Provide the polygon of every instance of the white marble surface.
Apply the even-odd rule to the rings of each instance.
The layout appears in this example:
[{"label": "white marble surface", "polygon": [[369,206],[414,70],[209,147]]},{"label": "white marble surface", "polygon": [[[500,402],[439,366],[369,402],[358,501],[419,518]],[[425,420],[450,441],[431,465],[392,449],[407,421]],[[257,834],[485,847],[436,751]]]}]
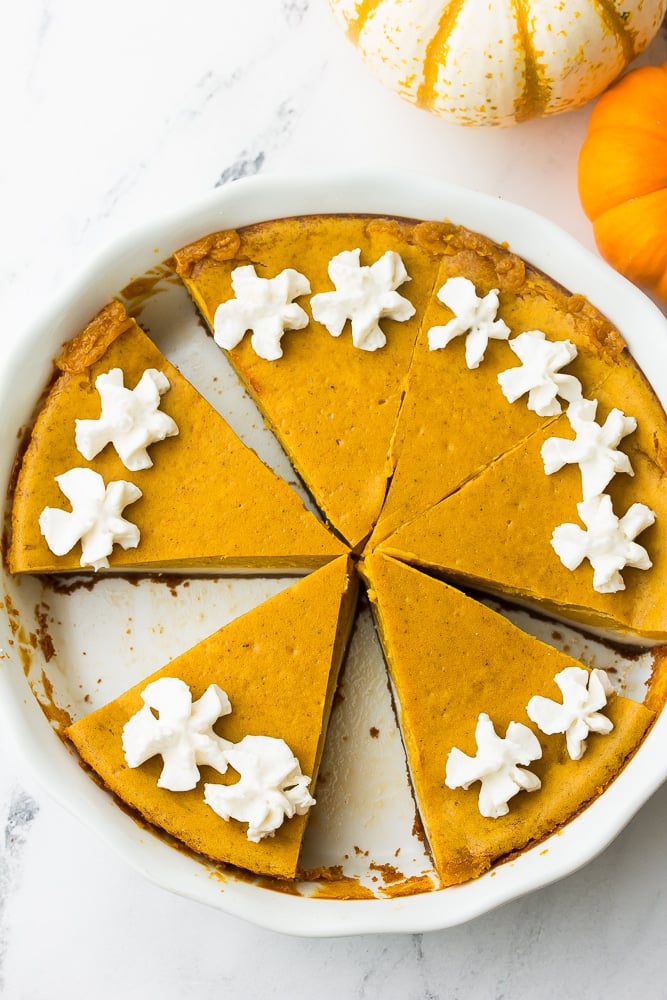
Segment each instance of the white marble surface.
[{"label": "white marble surface", "polygon": [[[104,7],[79,0],[22,0],[0,14],[0,83],[3,135],[0,169],[0,326],[4,351],[20,336],[32,309],[47,303],[74,269],[128,228],[241,176],[256,173],[390,167],[424,172],[518,202],[551,218],[592,249],[592,237],[576,195],[576,155],[585,130],[587,110],[502,131],[451,127],[401,102],[377,85],[334,24],[324,0],[161,0],[120,0]],[[0,732],[0,996],[11,998],[161,998],[378,997],[411,1000],[558,997],[667,997],[663,955],[667,939],[667,787],[659,791],[612,846],[586,868],[559,883],[461,927],[422,935],[301,939],[265,931],[154,887],[53,802]],[[656,63],[667,58],[665,30],[641,60]]]}]

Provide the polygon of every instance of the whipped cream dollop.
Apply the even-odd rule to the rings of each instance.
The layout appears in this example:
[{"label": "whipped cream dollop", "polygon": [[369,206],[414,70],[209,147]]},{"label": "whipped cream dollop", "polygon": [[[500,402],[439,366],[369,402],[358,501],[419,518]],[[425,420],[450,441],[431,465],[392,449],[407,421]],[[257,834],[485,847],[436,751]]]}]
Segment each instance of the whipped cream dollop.
[{"label": "whipped cream dollop", "polygon": [[210,684],[199,700],[193,701],[190,688],[181,678],[161,677],[147,685],[142,693],[143,707],[128,720],[122,731],[122,746],[125,759],[130,768],[136,768],[156,756],[161,756],[163,764],[157,783],[159,787],[176,792],[193,790],[200,781],[200,766],[206,765],[225,775],[230,766],[239,774],[239,781],[229,785],[207,782],[203,786],[203,799],[224,821],[232,819],[248,824],[247,839],[255,843],[274,834],[286,818],[305,814],[315,802],[308,789],[311,779],[302,774],[299,762],[284,740],[272,737],[249,735],[236,744],[223,738],[212,729],[218,720],[233,711],[227,693],[216,684]]},{"label": "whipped cream dollop", "polygon": [[553,532],[551,544],[564,566],[571,570],[576,569],[586,558],[594,569],[593,586],[598,593],[613,593],[626,588],[620,571],[627,566],[643,570],[650,569],[652,563],[646,550],[633,540],[655,521],[655,513],[643,503],[633,503],[624,516],[620,518],[614,513],[611,499],[608,494],[601,494],[577,504],[577,510],[586,530],[577,525],[570,523],[560,525]]},{"label": "whipped cream dollop", "polygon": [[204,799],[215,813],[225,820],[233,819],[248,824],[247,839],[255,844],[268,836],[272,836],[285,820],[296,815],[304,815],[315,802],[308,790],[310,778],[303,775],[298,760],[284,741],[273,737],[249,735],[245,737],[227,753],[228,762],[240,775],[239,781],[230,785],[206,783],[204,787]]},{"label": "whipped cream dollop", "polygon": [[197,701],[193,702],[190,689],[184,681],[175,677],[163,677],[148,684],[142,693],[143,707],[127,721],[122,732],[122,743],[125,759],[129,767],[136,768],[157,755],[162,756],[163,766],[157,783],[159,787],[174,791],[185,791],[195,788],[200,778],[199,765],[207,765],[223,773],[227,770],[228,762],[227,755],[233,744],[219,737],[212,728],[217,720],[231,712],[231,705],[226,693],[216,684],[211,684]]},{"label": "whipped cream dollop", "polygon": [[39,519],[40,530],[50,550],[57,556],[66,555],[80,540],[82,547],[80,563],[81,567],[90,566],[96,571],[109,566],[108,557],[116,543],[124,549],[133,548],[138,545],[140,536],[139,527],[122,517],[123,509],[143,496],[141,490],[135,485],[123,480],[113,481],[106,485],[101,475],[87,468],[74,468],[54,478],[72,508],[71,512],[49,507],[44,508]]},{"label": "whipped cream dollop", "polygon": [[582,496],[585,501],[604,491],[616,473],[634,474],[629,456],[616,449],[622,438],[633,432],[637,426],[635,418],[626,416],[617,408],[611,410],[602,426],[596,420],[597,400],[582,399],[569,404],[567,418],[576,435],[574,440],[553,437],[546,440],[541,449],[545,472],[548,476],[558,471],[566,464],[579,464],[582,480]]},{"label": "whipped cream dollop", "polygon": [[608,734],[614,727],[610,719],[601,713],[614,689],[604,671],[595,668],[590,672],[580,667],[573,666],[564,669],[557,674],[554,679],[563,696],[562,704],[542,696],[532,696],[527,707],[527,714],[543,733],[550,735],[561,733],[565,734],[567,750],[571,759],[580,760],[586,751],[588,733]]},{"label": "whipped cream dollop", "polygon": [[348,319],[351,323],[352,340],[355,347],[368,351],[374,351],[386,345],[386,337],[379,324],[380,319],[385,318],[401,321],[409,319],[416,311],[411,302],[395,290],[410,279],[401,257],[394,251],[387,251],[373,265],[360,265],[360,249],[339,252],[329,263],[328,272],[336,290],[314,295],[311,300],[311,309],[314,318],[325,327],[332,336],[339,337]]},{"label": "whipped cream dollop", "polygon": [[491,718],[485,713],[481,713],[478,718],[475,735],[478,752],[473,758],[454,747],[450,752],[446,763],[445,784],[450,789],[462,788],[467,789],[476,781],[481,781],[478,804],[481,815],[488,818],[496,818],[508,814],[508,801],[521,790],[532,792],[541,788],[541,780],[533,773],[525,769],[526,765],[541,758],[542,750],[539,741],[530,728],[521,723],[512,722],[508,725],[505,738],[497,736]]},{"label": "whipped cream dollop", "polygon": [[95,384],[101,400],[101,413],[98,419],[76,419],[75,424],[75,441],[77,449],[90,462],[108,443],[112,444],[126,468],[132,472],[151,467],[153,463],[147,451],[148,446],[178,433],[178,426],[172,418],[160,410],[161,397],[171,387],[167,377],[157,369],[146,369],[134,389],[125,388],[122,369],[116,368],[98,376]]},{"label": "whipped cream dollop", "polygon": [[466,363],[469,369],[476,369],[483,359],[490,339],[507,340],[510,334],[510,330],[503,320],[496,318],[499,306],[498,289],[492,289],[483,297],[478,296],[473,281],[462,276],[455,276],[447,279],[437,293],[437,298],[454,313],[454,317],[445,325],[432,327],[428,332],[429,350],[444,349],[455,337],[466,335],[465,349]]},{"label": "whipped cream dollop", "polygon": [[294,269],[286,268],[273,278],[259,278],[253,265],[249,264],[233,269],[231,276],[231,284],[236,297],[218,305],[214,317],[214,339],[220,347],[230,350],[238,345],[247,331],[252,331],[251,345],[256,354],[264,360],[273,361],[283,356],[281,341],[285,331],[305,329],[310,319],[303,308],[292,300],[310,292],[310,283],[306,277]]},{"label": "whipped cream dollop", "polygon": [[577,356],[577,347],[569,341],[549,341],[541,330],[533,330],[522,333],[507,342],[522,364],[498,374],[498,381],[506,398],[512,403],[527,394],[527,407],[541,416],[552,416],[563,412],[558,396],[570,403],[582,398],[582,385],[575,376],[560,373],[560,369],[570,363]]}]

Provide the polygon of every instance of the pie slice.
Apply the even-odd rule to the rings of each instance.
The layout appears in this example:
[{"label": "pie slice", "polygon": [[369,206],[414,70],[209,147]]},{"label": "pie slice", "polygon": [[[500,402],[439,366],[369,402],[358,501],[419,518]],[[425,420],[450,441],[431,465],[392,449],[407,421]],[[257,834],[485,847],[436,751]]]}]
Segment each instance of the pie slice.
[{"label": "pie slice", "polygon": [[[40,410],[19,471],[13,505],[11,545],[7,561],[12,572],[50,573],[81,569],[82,545],[76,542],[66,554],[54,555],[40,529],[40,517],[45,508],[72,512],[56,478],[72,469],[83,468],[99,473],[104,483],[126,482],[141,490],[141,496],[124,509],[123,516],[139,528],[139,543],[124,550],[116,543],[107,559],[112,570],[238,569],[272,571],[302,571],[313,569],[342,554],[346,550],[304,505],[296,493],[239,440],[225,421],[164,356],[116,300],[106,307],[67,347],[57,362],[59,373]],[[154,369],[167,378],[169,387],[160,398],[160,411],[174,420],[179,432],[148,446],[153,466],[130,472],[111,443],[88,462],[75,443],[75,420],[100,418],[101,404],[96,378],[120,368],[125,388],[135,389],[146,370]]]},{"label": "pie slice", "polygon": [[224,820],[204,801],[204,783],[231,785],[240,779],[233,768],[223,775],[206,764],[200,767],[200,781],[193,790],[175,792],[157,785],[163,762],[159,755],[132,769],[126,763],[122,743],[123,726],[142,708],[142,693],[148,684],[161,678],[180,678],[189,688],[195,701],[214,683],[228,695],[232,710],[215,724],[215,733],[236,745],[246,736],[266,736],[284,740],[299,763],[302,774],[311,778],[310,791],[314,791],[334,690],[356,606],[357,582],[345,555],[303,579],[251,611],[239,617],[107,705],[76,721],[66,732],[85,761],[113,793],[155,827],[172,835],[197,853],[264,875],[294,878],[308,814],[288,818],[270,835],[255,843],[248,840],[246,823],[234,819]]},{"label": "pie slice", "polygon": [[[608,785],[638,746],[655,715],[647,707],[613,694],[603,712],[614,724],[609,734],[590,733],[587,748],[580,761],[569,758],[564,734],[545,735],[529,718],[526,709],[531,697],[542,696],[559,703],[564,700],[554,679],[564,668],[583,665],[521,631],[503,617],[442,582],[377,553],[365,559],[363,569],[389,669],[415,795],[434,862],[443,886],[459,883],[482,874],[494,863],[544,838],[576,814]],[[541,782],[539,791],[520,791],[508,801],[508,813],[494,818],[481,815],[478,803],[480,785],[477,780],[466,789],[445,786],[446,764],[453,747],[472,757],[476,754],[475,731],[479,715],[488,714],[498,736],[504,738],[510,722],[526,725],[538,739],[543,755],[528,765]]]},{"label": "pie slice", "polygon": [[[428,302],[407,383],[405,399],[394,439],[395,470],[373,541],[376,545],[404,522],[439,502],[489,463],[554,418],[540,415],[527,407],[525,398],[510,404],[497,381],[499,373],[518,366],[519,361],[504,339],[490,339],[478,368],[467,368],[465,335],[458,336],[445,347],[429,350],[429,331],[447,323],[454,315],[435,295]],[[579,379],[588,397],[624,357],[624,341],[610,323],[579,295],[571,295],[513,253],[478,234],[452,227],[447,252],[441,262],[435,290],[441,289],[449,279],[468,278],[480,299],[497,289],[499,306],[497,316],[509,329],[511,339],[528,331],[541,330],[549,341],[569,341],[577,348],[577,356],[562,371]],[[432,227],[433,239],[438,239],[438,228]]]},{"label": "pie slice", "polygon": [[287,331],[281,342],[283,356],[273,361],[257,356],[248,335],[226,354],[328,521],[355,548],[367,537],[379,513],[392,469],[389,463],[390,446],[425,300],[431,295],[437,269],[437,255],[419,243],[419,225],[393,219],[341,216],[318,216],[278,220],[210,236],[175,253],[176,267],[211,331],[218,305],[233,298],[232,270],[251,263],[260,277],[271,279],[289,267],[304,275],[314,296],[334,289],[328,270],[331,259],[343,251],[360,250],[360,266],[369,268],[388,251],[398,252],[410,278],[397,291],[417,308],[413,316],[405,320],[384,318],[379,322],[387,343],[373,352],[353,346],[348,322],[339,337],[332,336],[322,324],[312,319],[310,294],[302,294],[296,301],[308,315],[306,328]]},{"label": "pie slice", "polygon": [[[593,588],[593,568],[586,557],[574,571],[565,567],[551,544],[554,529],[563,524],[575,524],[584,529],[578,506],[582,499],[582,477],[578,464],[568,465],[547,476],[540,450],[549,437],[572,440],[575,435],[565,414],[493,463],[449,497],[400,528],[379,546],[379,550],[463,584],[538,606],[544,612],[607,631],[622,639],[667,640],[667,432],[664,412],[636,369],[619,368],[609,376],[604,386],[605,399],[622,401],[624,411],[637,419],[637,429],[620,442],[620,448],[629,458],[634,474],[618,473],[607,488],[615,514],[621,519],[636,502],[645,505],[655,513],[655,522],[636,536],[636,543],[645,548],[653,567],[646,569],[628,567],[621,570],[624,589],[602,594]],[[599,407],[598,422],[605,422],[610,409]]]}]

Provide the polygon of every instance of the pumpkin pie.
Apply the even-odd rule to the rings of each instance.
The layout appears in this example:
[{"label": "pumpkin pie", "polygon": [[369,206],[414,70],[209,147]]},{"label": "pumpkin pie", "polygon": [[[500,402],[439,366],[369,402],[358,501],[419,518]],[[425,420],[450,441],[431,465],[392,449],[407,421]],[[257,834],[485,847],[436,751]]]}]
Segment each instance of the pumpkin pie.
[{"label": "pumpkin pie", "polygon": [[[56,363],[56,378],[38,414],[19,472],[13,499],[12,538],[7,561],[12,572],[48,573],[81,569],[82,546],[78,543],[62,556],[52,553],[39,526],[44,509],[69,511],[70,505],[56,478],[71,469],[84,468],[96,472],[105,483],[126,482],[139,489],[142,495],[125,508],[123,516],[139,528],[138,545],[124,549],[115,544],[107,560],[113,570],[254,569],[291,572],[313,569],[340,555],[345,549],[304,505],[296,493],[240,441],[225,421],[164,356],[116,300],[100,312],[76,339],[69,343]],[[169,386],[160,399],[160,410],[176,424],[177,432],[148,446],[152,466],[130,472],[111,443],[88,462],[79,451],[75,439],[76,420],[99,420],[102,400],[95,381],[115,369],[120,370],[125,388],[135,389],[146,370],[154,370],[166,377]]]},{"label": "pumpkin pie", "polygon": [[[632,473],[618,472],[606,489],[617,517],[623,517],[636,502],[648,506],[656,518],[635,539],[649,555],[650,569],[628,566],[622,570],[623,589],[600,593],[593,587],[594,575],[591,561],[585,558],[574,570],[564,565],[551,542],[554,532],[561,524],[573,524],[584,530],[579,507],[582,500],[582,477],[579,465],[572,463],[546,475],[542,451],[547,439],[574,440],[575,434],[565,414],[505,454],[447,498],[399,528],[378,547],[380,551],[464,585],[537,606],[542,612],[607,631],[621,639],[667,640],[667,422],[664,411],[635,366],[621,366],[611,373],[599,395],[609,401],[622,400],[624,411],[636,417],[638,427],[620,442],[631,463]],[[597,411],[598,422],[604,423],[610,415],[609,403]]]},{"label": "pumpkin pie", "polygon": [[188,685],[194,702],[214,683],[227,694],[232,710],[215,724],[215,733],[235,745],[248,736],[265,736],[284,741],[298,761],[303,775],[311,778],[310,791],[314,791],[332,700],[356,605],[357,584],[346,556],[338,558],[222,628],[119,697],[72,724],[66,732],[83,759],[111,791],[151,825],[171,835],[199,854],[265,875],[291,879],[295,874],[308,813],[286,818],[273,834],[254,842],[248,839],[248,826],[237,819],[224,820],[204,800],[204,783],[231,785],[239,780],[239,774],[232,766],[223,775],[209,765],[201,765],[198,785],[186,791],[173,791],[157,785],[163,761],[157,755],[139,766],[129,767],[123,749],[123,728],[142,707],[142,695],[148,684],[163,678],[176,678]]},{"label": "pumpkin pie", "polygon": [[[260,844],[249,843],[243,823],[222,820],[202,801],[201,788],[175,794],[157,786],[159,760],[130,768],[122,754],[121,735],[150,682],[171,678],[184,681],[197,699],[214,683],[228,694],[232,708],[215,729],[234,744],[255,733],[285,738],[314,785],[335,678],[355,605],[357,556],[369,591],[391,678],[416,797],[443,886],[475,877],[499,860],[545,837],[583,808],[621,769],[654,718],[650,710],[617,695],[609,703],[610,734],[593,734],[581,762],[566,756],[563,737],[538,735],[544,752],[534,765],[542,791],[517,795],[506,818],[480,816],[476,794],[445,786],[445,761],[452,748],[474,754],[475,721],[487,711],[500,734],[514,721],[528,726],[527,705],[532,697],[558,698],[556,676],[574,661],[527,635],[456,587],[495,593],[624,639],[667,640],[665,581],[667,577],[667,417],[613,326],[581,296],[571,295],[503,246],[449,223],[362,216],[325,215],[283,219],[211,234],[174,253],[174,265],[210,331],[218,338],[217,312],[236,309],[240,335],[221,346],[337,537],[308,512],[294,492],[259,461],[115,302],[111,304],[66,348],[25,452],[16,483],[9,565],[12,572],[57,572],[81,568],[81,548],[54,556],[40,529],[44,511],[70,512],[61,474],[76,467],[98,473],[104,484],[127,480],[135,492],[124,514],[140,532],[136,546],[115,545],[108,559],[111,570],[316,571],[284,593],[220,631],[110,704],[73,724],[68,733],[84,759],[110,789],[148,821],[204,855],[264,874],[294,877],[305,819],[296,815]],[[507,341],[537,331],[559,346],[576,347],[562,377],[596,403],[600,423],[619,406],[638,423],[621,443],[627,465],[606,487],[610,505],[621,514],[639,501],[656,516],[638,538],[653,562],[653,571],[631,566],[622,570],[623,590],[596,591],[590,561],[566,569],[551,541],[561,525],[579,520],[582,469],[569,463],[547,475],[542,454],[550,440],[574,441],[570,416],[507,401],[498,380],[519,365]],[[99,378],[120,370],[126,388],[138,387],[147,370],[159,371],[168,382],[158,409],[174,424],[146,448],[153,464],[129,472],[114,442],[89,459],[78,453],[74,426],[100,418]],[[391,253],[401,257],[394,289],[406,306],[379,322],[384,345],[360,350],[353,321],[332,330],[318,304],[336,284],[332,260],[368,269]],[[466,278],[480,298],[498,293],[498,320],[508,335],[490,339],[478,366],[472,365],[463,337],[431,351],[431,333],[454,316],[437,294],[447,281]],[[286,297],[279,311],[285,322],[271,353],[238,308],[240,280],[276,282]],[[207,781],[231,782],[229,773],[212,778],[204,764]]]},{"label": "pumpkin pie", "polygon": [[370,267],[388,251],[398,252],[410,278],[397,291],[417,308],[413,316],[404,320],[383,318],[381,322],[387,345],[373,352],[353,346],[348,323],[340,336],[334,338],[321,323],[312,318],[309,294],[296,299],[306,313],[307,326],[286,333],[282,341],[282,357],[269,361],[255,354],[249,335],[226,354],[329,523],[354,547],[365,541],[380,512],[392,468],[389,462],[390,446],[403,395],[424,303],[430,298],[437,271],[437,256],[420,243],[417,224],[402,220],[351,216],[316,216],[278,220],[212,235],[175,253],[176,267],[209,328],[214,330],[217,306],[233,298],[232,271],[252,264],[259,277],[272,278],[289,267],[304,275],[313,294],[326,293],[334,288],[329,273],[330,261],[341,252],[360,250],[360,267]]},{"label": "pumpkin pie", "polygon": [[[478,367],[468,367],[466,337],[458,337],[440,349],[429,349],[429,332],[453,319],[453,311],[434,294],[425,304],[424,316],[406,386],[406,393],[392,445],[393,476],[373,538],[375,546],[406,521],[443,499],[500,455],[553,419],[528,408],[523,401],[509,402],[498,384],[498,374],[519,364],[505,339],[490,339]],[[515,254],[487,238],[460,227],[434,223],[420,228],[423,242],[442,255],[436,285],[439,291],[449,279],[472,281],[479,299],[497,291],[497,320],[503,322],[512,338],[530,330],[542,330],[550,341],[567,341],[576,348],[576,356],[562,371],[578,379],[590,395],[618,364],[630,365],[623,340],[611,323],[580,295],[572,295]]]},{"label": "pumpkin pie", "polygon": [[[363,570],[392,682],[413,787],[435,865],[443,887],[477,877],[496,862],[544,838],[586,806],[615,777],[642,740],[655,715],[647,708],[619,695],[612,695],[604,712],[614,727],[608,734],[590,733],[582,759],[570,759],[563,734],[544,735],[526,713],[533,696],[563,701],[554,677],[571,666],[587,669],[573,659],[521,631],[502,616],[445,583],[378,553],[364,559]],[[510,723],[520,723],[531,730],[541,746],[541,756],[529,766],[542,784],[538,791],[521,791],[509,800],[507,813],[494,818],[480,814],[477,781],[466,789],[445,784],[447,759],[454,748],[472,757],[476,754],[475,731],[479,714],[487,713],[499,737],[504,737]]]}]

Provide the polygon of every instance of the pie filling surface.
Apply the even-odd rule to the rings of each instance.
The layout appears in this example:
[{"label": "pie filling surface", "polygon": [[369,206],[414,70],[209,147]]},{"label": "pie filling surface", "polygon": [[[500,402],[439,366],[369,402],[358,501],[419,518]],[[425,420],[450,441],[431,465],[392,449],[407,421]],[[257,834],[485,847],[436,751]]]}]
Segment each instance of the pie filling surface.
[{"label": "pie filling surface", "polygon": [[[646,706],[609,690],[604,676],[526,634],[460,588],[496,593],[625,641],[667,641],[667,417],[617,331],[585,298],[568,292],[508,249],[456,225],[385,217],[321,215],[277,220],[209,235],[175,253],[170,263],[312,497],[321,520],[240,439],[115,300],[64,348],[17,466],[7,560],[11,573],[162,571],[308,574],[275,597],[227,625],[119,697],[67,726],[66,734],[107,787],[149,823],[208,858],[279,878],[294,878],[339,671],[355,612],[358,581],[365,583],[384,652],[415,798],[441,885],[464,881],[543,838],[577,814],[618,775],[640,744],[662,703],[658,654]],[[178,773],[196,769],[192,788],[161,787],[168,757]],[[289,750],[299,767],[270,782],[266,775]],[[135,761],[126,745],[137,725],[146,744]],[[149,698],[165,691],[164,715]]]}]

